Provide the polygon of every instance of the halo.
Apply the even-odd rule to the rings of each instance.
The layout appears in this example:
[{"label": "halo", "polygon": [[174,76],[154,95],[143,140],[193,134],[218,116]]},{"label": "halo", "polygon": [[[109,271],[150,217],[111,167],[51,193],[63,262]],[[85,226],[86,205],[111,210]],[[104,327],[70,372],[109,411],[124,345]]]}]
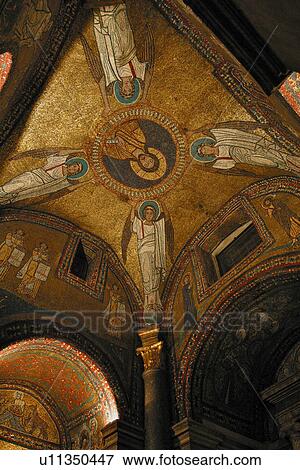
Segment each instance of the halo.
[{"label": "halo", "polygon": [[203,155],[201,152],[199,155],[198,151],[199,147],[205,145],[214,145],[216,144],[216,140],[210,137],[203,137],[197,139],[191,144],[190,151],[191,156],[196,160],[203,163],[207,163],[212,162],[216,160],[216,157],[211,155]]},{"label": "halo", "polygon": [[159,161],[159,166],[157,170],[155,171],[146,171],[140,166],[138,161],[131,160],[130,164],[132,169],[137,175],[143,179],[150,180],[154,181],[163,177],[166,172],[167,168],[167,164],[165,156],[159,150],[152,148],[148,148],[147,152],[144,153],[154,154],[158,159]]},{"label": "halo", "polygon": [[87,161],[83,158],[77,157],[70,158],[72,159],[67,160],[66,164],[68,165],[72,164],[79,163],[82,165],[82,171],[79,173],[75,175],[72,175],[68,176],[68,179],[72,180],[76,180],[81,178],[86,175],[89,170],[89,165]]},{"label": "halo", "polygon": [[138,210],[138,213],[141,220],[144,220],[144,212],[145,208],[150,206],[154,210],[155,214],[155,220],[157,220],[160,215],[161,211],[159,204],[156,201],[152,200],[149,200],[142,202]]},{"label": "halo", "polygon": [[135,77],[133,81],[134,85],[134,94],[130,98],[126,98],[121,94],[120,89],[120,82],[118,81],[117,80],[114,84],[113,91],[114,89],[114,95],[117,101],[121,104],[126,105],[130,105],[134,104],[139,100],[141,92],[141,86],[139,80]]}]

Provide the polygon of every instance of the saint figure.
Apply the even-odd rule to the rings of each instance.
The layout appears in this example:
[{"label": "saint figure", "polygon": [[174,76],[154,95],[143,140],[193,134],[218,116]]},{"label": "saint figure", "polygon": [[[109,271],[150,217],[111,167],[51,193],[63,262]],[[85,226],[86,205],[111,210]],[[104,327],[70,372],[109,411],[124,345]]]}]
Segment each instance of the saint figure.
[{"label": "saint figure", "polygon": [[4,279],[12,266],[19,268],[25,255],[24,244],[24,238],[25,234],[23,230],[18,229],[13,233],[7,233],[5,240],[0,244],[0,281]]},{"label": "saint figure", "polygon": [[107,307],[104,312],[106,314],[108,334],[109,334],[118,338],[121,338],[122,333],[122,329],[126,323],[126,307],[121,297],[120,290],[116,284],[113,284],[111,288],[108,286],[109,292],[109,301]]},{"label": "saint figure", "polygon": [[300,240],[300,217],[294,212],[283,202],[276,199],[276,195],[269,195],[263,200],[262,207],[266,210],[269,217],[273,217],[283,228],[292,241],[292,245],[298,244]]},{"label": "saint figure", "polygon": [[39,247],[34,249],[31,257],[23,267],[17,274],[17,278],[21,279],[21,283],[19,285],[17,290],[20,294],[25,295],[34,300],[40,288],[41,284],[46,282],[48,278],[50,270],[48,247],[45,243],[41,243]]},{"label": "saint figure", "polygon": [[188,273],[184,276],[183,282],[182,293],[183,298],[184,314],[184,331],[189,330],[195,326],[197,322],[197,310],[194,299],[193,289],[191,275],[192,274]]},{"label": "saint figure", "polygon": [[0,425],[6,425],[16,430],[23,432],[25,431],[24,424],[24,414],[26,405],[24,399],[24,392],[16,391],[14,395],[15,398],[13,403],[7,406],[7,408],[0,416]]}]

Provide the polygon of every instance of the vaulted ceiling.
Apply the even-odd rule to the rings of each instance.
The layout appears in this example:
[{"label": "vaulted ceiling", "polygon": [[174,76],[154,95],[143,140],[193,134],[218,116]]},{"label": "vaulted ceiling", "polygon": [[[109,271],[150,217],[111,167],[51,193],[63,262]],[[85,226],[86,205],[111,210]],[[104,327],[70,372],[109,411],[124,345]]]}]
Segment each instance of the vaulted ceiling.
[{"label": "vaulted ceiling", "polygon": [[[294,131],[281,122],[263,94],[217,41],[181,2],[159,2],[147,0],[134,1],[128,0],[126,4],[138,52],[141,56],[151,31],[155,46],[153,74],[146,101],[138,102],[132,107],[124,106],[109,96],[112,112],[104,115],[104,102],[83,45],[85,39],[93,55],[97,54],[97,44],[93,26],[92,10],[84,9],[77,15],[74,7],[74,23],[58,58],[48,70],[48,78],[38,98],[2,148],[0,185],[23,173],[43,166],[45,153],[31,151],[37,149],[73,149],[85,155],[90,167],[89,173],[78,184],[59,192],[15,202],[14,206],[30,208],[59,216],[74,223],[108,242],[121,258],[123,230],[132,206],[146,199],[158,199],[170,213],[175,235],[175,257],[198,228],[233,196],[251,183],[277,175],[296,175],[287,168],[274,168],[241,162],[230,168],[203,163],[193,156],[192,143],[204,136],[205,132],[227,121],[226,128],[236,128],[236,122],[249,132],[249,124],[260,121],[260,128],[251,130],[254,134],[272,140],[277,138],[285,147],[285,152],[297,152],[297,138]],[[171,152],[176,152],[175,162],[158,176],[149,179],[123,161],[117,160],[117,167],[106,165],[103,156],[103,141],[112,137],[130,121],[144,122],[143,132],[149,148],[156,147],[157,155],[170,162],[174,159]],[[2,109],[12,104],[9,112],[13,113],[14,105],[12,99],[21,101],[22,95],[14,84],[22,67],[26,79],[25,60],[33,46],[21,44],[18,48],[8,80],[0,95]],[[55,36],[55,26],[61,28],[62,20],[55,17],[59,2],[47,2],[51,12],[52,23],[46,24],[50,17],[45,14],[43,20],[45,29],[35,46],[35,55],[41,52],[36,45],[46,43],[44,51],[47,57],[48,35]],[[126,267],[138,286],[142,288],[135,242],[130,240]],[[35,63],[37,57],[32,55],[31,63],[34,70],[32,77],[40,72]],[[247,99],[247,87],[256,91]],[[153,133],[159,136],[160,144],[153,139]],[[234,83],[238,70],[242,78]],[[194,42],[188,34],[195,30]],[[189,33],[184,32],[185,25],[190,25]],[[181,19],[176,24],[176,11]],[[172,266],[169,258],[168,269]]]}]

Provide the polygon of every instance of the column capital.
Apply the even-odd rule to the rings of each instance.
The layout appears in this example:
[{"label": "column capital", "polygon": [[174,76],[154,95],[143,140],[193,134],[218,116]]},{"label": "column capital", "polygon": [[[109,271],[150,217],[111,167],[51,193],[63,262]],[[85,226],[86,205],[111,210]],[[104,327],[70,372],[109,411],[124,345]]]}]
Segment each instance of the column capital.
[{"label": "column capital", "polygon": [[159,331],[159,327],[155,325],[137,332],[142,342],[142,347],[137,348],[137,354],[142,356],[145,371],[157,369],[160,369],[162,365],[162,355],[163,341],[160,341],[158,337]]}]

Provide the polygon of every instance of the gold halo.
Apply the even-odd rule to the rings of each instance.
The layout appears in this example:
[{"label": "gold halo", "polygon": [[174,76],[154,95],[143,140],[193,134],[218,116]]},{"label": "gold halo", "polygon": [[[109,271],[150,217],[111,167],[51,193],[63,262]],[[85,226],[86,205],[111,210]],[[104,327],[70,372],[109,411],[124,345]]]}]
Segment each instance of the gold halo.
[{"label": "gold halo", "polygon": [[131,161],[130,164],[132,169],[137,175],[143,179],[150,180],[154,181],[163,177],[166,172],[167,168],[167,165],[166,160],[163,154],[158,150],[153,148],[149,148],[147,153],[151,153],[153,154],[157,157],[159,162],[159,166],[157,170],[152,172],[148,172],[142,169],[138,162],[136,161]]}]

